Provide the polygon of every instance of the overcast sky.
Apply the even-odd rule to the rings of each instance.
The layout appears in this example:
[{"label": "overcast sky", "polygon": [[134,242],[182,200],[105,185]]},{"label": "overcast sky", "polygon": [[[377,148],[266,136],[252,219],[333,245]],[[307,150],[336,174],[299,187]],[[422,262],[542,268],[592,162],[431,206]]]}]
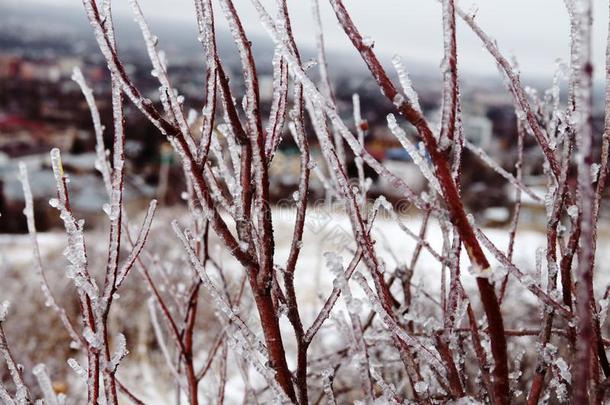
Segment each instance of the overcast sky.
[{"label": "overcast sky", "polygon": [[[476,19],[490,36],[494,37],[506,56],[516,55],[522,71],[526,74],[550,78],[558,58],[568,60],[569,21],[562,0],[480,0]],[[441,10],[437,0],[343,0],[362,33],[374,39],[375,49],[388,55],[399,54],[407,60],[435,68],[439,65],[442,55]],[[458,24],[458,48],[460,69],[474,73],[494,74],[497,70],[491,59],[483,50],[480,42],[460,20]],[[156,19],[165,18],[194,25],[193,0],[140,0],[145,14]],[[607,0],[594,0],[594,56],[596,79],[602,79],[604,72],[604,58],[608,19]],[[314,45],[310,0],[288,0],[298,43],[305,45]],[[340,30],[327,0],[320,0],[326,42],[329,49],[350,50],[345,34]],[[234,0],[248,33],[266,35],[249,0]],[[35,0],[49,4],[82,7],[81,0]],[[113,1],[115,12],[130,13],[126,0]],[[473,0],[463,0],[459,2],[463,9],[470,10]],[[273,10],[274,0],[262,0],[269,10]]]}]

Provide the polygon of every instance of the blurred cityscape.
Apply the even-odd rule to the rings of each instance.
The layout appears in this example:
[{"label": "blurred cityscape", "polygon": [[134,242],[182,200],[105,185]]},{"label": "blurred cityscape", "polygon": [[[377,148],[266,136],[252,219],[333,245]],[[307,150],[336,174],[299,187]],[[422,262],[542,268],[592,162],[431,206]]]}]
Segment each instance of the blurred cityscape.
[{"label": "blurred cityscape", "polygon": [[[71,174],[72,206],[78,215],[94,225],[106,197],[102,181],[95,168],[95,140],[90,115],[85,101],[71,77],[74,67],[79,66],[95,94],[102,121],[106,128],[112,128],[108,73],[84,15],[52,9],[31,11],[26,7],[0,5],[0,212],[0,233],[25,232],[21,186],[17,179],[17,162],[25,161],[30,169],[38,227],[43,231],[59,225],[59,220],[47,202],[55,193],[47,152],[54,146],[63,150],[66,169]],[[425,190],[425,181],[407,153],[388,129],[385,115],[393,111],[359,60],[330,54],[328,63],[345,67],[331,69],[335,96],[340,110],[348,122],[352,122],[352,94],[359,93],[366,126],[365,147],[391,171],[404,178],[418,193]],[[181,183],[180,166],[158,132],[138,111],[127,104],[126,121],[128,166],[126,185],[127,206],[141,207],[153,196],[168,205],[180,203],[180,195],[185,186]],[[483,77],[466,77],[461,84],[464,133],[468,140],[483,149],[508,172],[513,172],[516,157],[517,123],[510,94],[500,80]],[[502,225],[509,221],[514,189],[475,155],[465,151],[461,189],[468,207],[485,225]],[[184,108],[200,111],[204,101],[203,55],[194,33],[180,27],[162,25],[161,46],[167,53],[171,80],[185,97]],[[151,100],[158,103],[158,83],[153,76],[139,33],[133,28],[121,31],[121,54],[130,75]],[[299,172],[298,150],[287,136],[282,144],[271,169],[274,200],[281,200],[296,190]],[[411,75],[424,112],[431,122],[438,122],[440,103],[440,72],[429,73],[420,69]],[[264,39],[254,41],[264,114],[268,115],[272,96],[272,44]],[[524,182],[536,190],[537,176],[543,171],[542,158],[531,137],[525,137]],[[231,83],[239,95],[241,77],[237,53],[227,32],[218,34],[223,60],[233,71]],[[524,222],[534,224],[538,215],[544,224],[544,207],[534,200],[524,199]],[[393,188],[371,170],[366,173],[373,181],[371,196],[382,194],[393,197]],[[314,182],[311,198],[323,198],[324,191],[321,184]],[[601,133],[603,117],[600,111],[594,118],[597,133]],[[542,83],[534,89],[542,98],[551,83]],[[315,53],[312,49],[303,49],[306,59]],[[106,131],[107,145],[111,145],[112,131]],[[356,177],[356,168],[352,162],[352,176]]]}]

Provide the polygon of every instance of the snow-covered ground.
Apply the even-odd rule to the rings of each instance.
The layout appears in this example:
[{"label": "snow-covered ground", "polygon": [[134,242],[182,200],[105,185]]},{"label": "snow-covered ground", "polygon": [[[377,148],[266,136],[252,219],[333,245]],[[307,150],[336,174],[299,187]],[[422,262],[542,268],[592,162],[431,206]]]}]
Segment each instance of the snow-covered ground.
[{"label": "snow-covered ground", "polygon": [[[305,328],[310,325],[333,286],[333,275],[325,264],[324,252],[335,252],[341,255],[345,266],[353,258],[353,246],[350,223],[347,216],[317,208],[311,211],[306,223],[302,249],[296,271],[295,285]],[[26,305],[37,289],[36,279],[30,264],[32,259],[30,239],[28,235],[0,235],[0,275],[11,274],[11,282],[0,283],[0,302],[8,298],[16,306]],[[409,263],[417,242],[403,231],[395,221],[387,216],[381,215],[376,220],[373,235],[378,253],[385,263],[385,267],[389,273],[398,265]],[[158,383],[157,364],[144,357],[134,355],[126,361],[121,373],[137,394],[146,399],[148,403],[166,403],[173,398],[169,385]],[[525,273],[530,274],[534,281],[546,278],[545,272],[540,275],[536,267],[536,258],[545,256],[538,250],[546,248],[546,237],[542,233],[520,228],[514,246],[514,263]],[[150,237],[150,253],[164,259],[164,255],[173,260],[182,253],[168,223],[184,214],[182,210],[164,209],[157,214]],[[503,309],[508,328],[526,327],[533,317],[522,316],[537,306],[537,299],[512,277]],[[292,209],[274,209],[274,232],[276,244],[275,263],[283,267],[288,256],[296,212]],[[414,285],[425,290],[432,297],[439,297],[441,286],[441,266],[427,250],[423,248],[413,279]],[[49,266],[53,275],[63,277],[61,253],[65,247],[65,236],[60,231],[39,234],[39,241],[44,264]],[[610,250],[606,249],[608,241],[606,224],[601,224],[597,253],[595,286],[597,291],[604,292],[610,280]],[[216,247],[220,242],[212,237],[210,253],[235,280],[242,274],[242,269],[225,250]],[[243,398],[243,382],[236,368],[230,365],[227,386],[227,403],[239,403]],[[462,281],[476,310],[480,312],[474,276],[467,271],[468,259],[462,251]],[[91,250],[103,260],[107,237],[100,229],[86,234]],[[426,237],[430,246],[440,254],[442,250],[442,233],[437,223],[431,220]],[[505,251],[509,241],[508,229],[484,229],[485,233],[494,244]],[[312,353],[320,355],[340,346],[341,340],[323,332],[326,325],[319,333],[325,336],[321,347],[312,349]],[[282,326],[286,334],[289,365],[294,368],[295,350],[288,323],[283,316]],[[419,231],[421,218],[414,216],[403,216],[400,221],[416,235]],[[217,387],[215,382],[202,385],[202,392],[213,396]],[[363,295],[358,286],[353,282],[353,290],[356,295]],[[138,323],[147,323],[148,312],[143,311],[138,316],[147,318]],[[345,310],[344,304],[340,299],[335,310]],[[492,259],[493,271],[500,271],[501,267]],[[196,361],[203,362],[207,355],[204,351]],[[204,334],[214,335],[203,324]],[[28,288],[16,288],[20,284],[29,283]],[[168,246],[164,251],[157,248],[163,245]],[[258,377],[253,372],[252,378],[256,382]],[[129,276],[139,278],[135,272]],[[132,346],[132,354],[138,351]],[[366,273],[362,265],[358,268]],[[6,331],[11,336],[11,328]]]}]

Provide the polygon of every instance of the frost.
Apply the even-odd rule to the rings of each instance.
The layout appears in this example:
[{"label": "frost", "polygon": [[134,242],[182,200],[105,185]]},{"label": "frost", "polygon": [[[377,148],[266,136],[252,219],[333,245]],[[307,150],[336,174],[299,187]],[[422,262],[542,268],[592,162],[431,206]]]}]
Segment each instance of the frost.
[{"label": "frost", "polygon": [[419,150],[409,141],[405,132],[398,124],[394,115],[389,113],[387,117],[388,126],[391,131],[408,153],[412,160],[419,168],[424,176],[438,193],[442,194],[441,187],[433,171],[433,169],[429,163]]},{"label": "frost", "polygon": [[375,42],[374,41],[372,37],[368,36],[364,36],[362,39],[362,41],[363,45],[370,48],[374,47]]},{"label": "frost", "polygon": [[71,358],[67,360],[67,363],[72,369],[80,378],[85,379],[87,378],[87,372],[75,359]]},{"label": "frost", "polygon": [[392,101],[393,104],[398,108],[402,106],[405,101],[405,99],[403,95],[399,93],[397,93],[394,97]]},{"label": "frost", "polygon": [[83,331],[83,336],[89,345],[94,348],[100,349],[102,346],[102,342],[99,336],[88,327],[85,327]]},{"label": "frost", "polygon": [[112,356],[109,367],[113,371],[117,369],[119,363],[129,352],[127,349],[127,345],[125,336],[121,332],[117,336],[115,345],[116,345],[114,353]]},{"label": "frost", "polygon": [[428,389],[428,385],[427,383],[423,381],[420,381],[416,383],[415,382],[414,387],[415,391],[419,394],[424,394]]},{"label": "frost", "polygon": [[6,319],[10,305],[10,302],[8,301],[3,301],[0,305],[0,322],[4,322]]},{"label": "frost", "polygon": [[33,368],[32,372],[36,378],[39,386],[43,394],[44,400],[46,405],[59,405],[60,403],[57,396],[55,391],[51,380],[48,375],[44,364],[38,364]]},{"label": "frost", "polygon": [[592,183],[596,182],[599,175],[600,170],[601,166],[599,163],[593,163],[590,168],[591,172],[591,179]]},{"label": "frost", "polygon": [[574,220],[576,220],[578,216],[578,208],[576,205],[572,205],[568,207],[567,212],[570,217]]},{"label": "frost", "polygon": [[559,373],[559,374],[563,380],[567,383],[571,383],[571,375],[568,364],[567,364],[563,358],[558,358],[555,363],[558,369]]}]

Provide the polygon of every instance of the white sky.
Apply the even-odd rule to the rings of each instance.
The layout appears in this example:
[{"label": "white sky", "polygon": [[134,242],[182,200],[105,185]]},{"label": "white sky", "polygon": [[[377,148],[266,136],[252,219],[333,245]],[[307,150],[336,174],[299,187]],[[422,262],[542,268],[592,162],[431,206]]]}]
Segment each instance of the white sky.
[{"label": "white sky", "polygon": [[[568,59],[568,43],[569,35],[568,20],[562,0],[478,0],[477,22],[495,39],[506,56],[515,55],[524,73],[550,78],[557,58]],[[441,10],[437,0],[343,0],[362,33],[375,39],[375,49],[388,55],[399,54],[406,60],[425,64],[433,68],[439,65],[442,55]],[[496,68],[490,57],[483,50],[480,42],[463,23],[458,22],[458,48],[460,69],[474,73],[495,74]],[[140,0],[146,16],[175,20],[194,25],[193,0]],[[594,56],[596,79],[602,79],[604,72],[605,48],[608,20],[608,5],[606,0],[594,0]],[[289,5],[298,42],[304,45],[314,45],[310,0],[289,0]],[[327,0],[320,0],[326,42],[329,49],[350,50],[345,34],[339,27]],[[234,0],[247,31],[253,34],[266,35],[249,0]],[[48,4],[64,4],[73,7],[82,7],[80,0],[36,0]],[[126,0],[113,2],[115,11],[122,13],[130,13]],[[469,10],[474,0],[463,0],[459,3],[464,10]],[[273,9],[276,0],[262,0],[269,10]]]}]

